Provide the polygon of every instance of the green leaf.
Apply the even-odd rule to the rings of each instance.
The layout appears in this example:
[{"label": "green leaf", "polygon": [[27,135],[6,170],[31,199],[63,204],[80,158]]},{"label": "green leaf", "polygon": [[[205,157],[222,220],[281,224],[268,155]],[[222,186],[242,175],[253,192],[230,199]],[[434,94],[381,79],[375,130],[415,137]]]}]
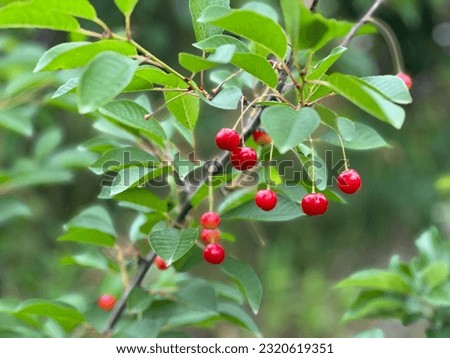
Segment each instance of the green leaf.
[{"label": "green leaf", "polygon": [[29,207],[23,203],[13,198],[4,197],[0,197],[0,210],[1,214],[0,219],[0,225],[7,222],[12,219],[20,217],[29,217],[33,215]]},{"label": "green leaf", "polygon": [[80,77],[79,85],[77,89],[78,99],[78,107],[81,114],[92,112],[108,102],[122,92],[131,80],[138,65],[138,61],[135,61],[115,52],[109,51],[101,53],[94,57],[92,61],[85,68]]},{"label": "green leaf", "polygon": [[57,127],[53,127],[44,132],[38,139],[35,145],[34,152],[34,157],[39,161],[48,160],[48,156],[59,146],[63,138],[61,130]]},{"label": "green leaf", "polygon": [[149,235],[149,242],[152,248],[156,253],[159,256],[164,259],[167,263],[169,265],[181,258],[189,251],[194,244],[198,236],[198,230],[190,228],[183,230],[169,229],[151,232]]},{"label": "green leaf", "polygon": [[115,3],[119,10],[126,16],[130,16],[132,13],[139,0],[114,0]]},{"label": "green leaf", "polygon": [[160,320],[156,320],[149,318],[142,318],[144,319],[130,321],[124,324],[121,328],[112,338],[156,338],[159,336],[161,328],[164,323]]},{"label": "green leaf", "polygon": [[339,117],[336,113],[332,111],[328,108],[320,105],[316,105],[315,109],[320,116],[321,122],[338,132],[341,136],[344,141],[352,141],[355,137],[356,133],[356,129],[355,124],[350,120],[344,117]]},{"label": "green leaf", "polygon": [[307,80],[316,80],[321,78],[327,71],[343,54],[347,49],[347,48],[339,46],[333,49],[330,54],[315,65],[310,71],[306,77]]},{"label": "green leaf", "polygon": [[133,128],[147,135],[162,146],[164,144],[165,134],[159,123],[153,118],[148,119],[150,120],[145,120],[144,116],[147,114],[147,111],[137,103],[127,100],[117,100],[108,103],[100,109],[100,113],[115,122],[130,128]]},{"label": "green leaf", "polygon": [[430,229],[421,234],[421,236],[414,242],[421,256],[428,262],[433,262],[439,260],[444,257],[448,256],[448,252],[450,252],[450,246],[448,242],[443,241],[442,237],[436,227],[431,227]]},{"label": "green leaf", "polygon": [[5,109],[0,112],[0,126],[25,136],[30,137],[33,133],[33,127],[31,119],[31,116],[36,112],[34,107],[28,106],[22,106],[9,109]]},{"label": "green leaf", "polygon": [[80,26],[76,19],[72,16],[36,6],[35,4],[26,2],[15,2],[0,8],[0,28],[42,28],[65,31],[71,31],[75,32],[79,30]]},{"label": "green leaf", "polygon": [[165,92],[164,95],[166,102],[167,107],[169,110],[176,118],[179,122],[189,129],[193,129],[194,128],[198,118],[200,105],[200,99],[196,96],[189,93]]},{"label": "green leaf", "polygon": [[217,48],[216,51],[207,58],[203,58],[189,53],[179,53],[179,61],[180,65],[194,73],[210,69],[220,64],[229,63],[233,57],[235,50],[235,45],[224,45]]},{"label": "green leaf", "polygon": [[371,86],[359,78],[353,76],[335,73],[328,77],[329,87],[337,93],[344,97],[357,106],[368,113],[381,120],[390,124],[400,130],[405,118],[405,114],[404,110],[387,99]]},{"label": "green leaf", "polygon": [[83,211],[78,215],[72,219],[65,225],[65,229],[68,230],[68,233],[58,238],[58,241],[71,241],[102,246],[114,246],[116,233],[113,224],[112,220],[106,210],[99,206],[93,206]]},{"label": "green leaf", "polygon": [[[372,128],[357,122],[353,125],[355,129],[352,140],[347,140],[343,138],[344,145],[346,149],[361,150],[366,150],[379,148],[388,146],[385,140]],[[330,130],[321,136],[321,140],[333,145],[337,146],[341,146],[339,139],[334,130]]]},{"label": "green leaf", "polygon": [[367,289],[370,289],[407,294],[411,292],[411,288],[409,286],[400,275],[392,272],[375,269],[370,269],[355,273],[346,279],[338,283],[337,287],[340,288],[351,287],[355,287]]},{"label": "green leaf", "polygon": [[210,101],[201,97],[205,102],[211,106],[222,109],[227,110],[234,110],[238,108],[241,99],[243,95],[240,88],[234,86],[230,86],[222,90]]},{"label": "green leaf", "polygon": [[384,338],[385,336],[383,330],[379,328],[374,328],[367,330],[360,332],[359,332],[352,337],[354,338]]},{"label": "green leaf", "polygon": [[225,45],[234,45],[237,52],[242,53],[251,52],[248,48],[243,42],[236,38],[228,35],[214,35],[202,41],[193,44],[193,46],[202,50],[206,52],[214,52],[218,48]]},{"label": "green leaf", "polygon": [[34,69],[34,72],[43,71],[54,71],[64,69],[71,69],[85,66],[90,60],[100,53],[106,51],[113,51],[126,56],[131,56],[136,55],[136,50],[133,46],[126,42],[117,40],[104,40],[93,43],[87,42],[77,42],[63,43],[53,47],[44,53]]},{"label": "green leaf", "polygon": [[22,319],[25,316],[41,316],[51,318],[58,322],[66,331],[71,331],[78,325],[85,321],[83,315],[74,308],[68,305],[59,302],[33,299],[26,301],[15,311],[15,315]]},{"label": "green leaf", "polygon": [[285,153],[302,142],[312,134],[320,124],[320,117],[314,109],[310,108],[303,108],[298,111],[286,106],[281,105],[279,106],[273,106],[266,109],[262,112],[261,118],[261,122],[267,132],[273,140],[275,146],[281,154]]},{"label": "green leaf", "polygon": [[200,16],[205,8],[212,5],[218,5],[229,8],[229,0],[189,0],[189,6],[193,24],[195,35],[197,41],[201,41],[214,35],[221,34],[222,30],[218,27],[206,24],[200,23],[197,20]]},{"label": "green leaf", "polygon": [[73,90],[78,86],[79,82],[79,77],[75,77],[68,80],[68,81],[59,87],[51,97],[52,99],[57,98],[72,91]]},{"label": "green leaf", "polygon": [[400,104],[408,104],[412,102],[412,99],[408,89],[405,84],[401,79],[396,76],[390,75],[385,75],[383,76],[377,76],[365,77],[361,78],[362,80],[378,90],[379,92],[393,102]]},{"label": "green leaf", "polygon": [[[313,51],[317,51],[333,39],[345,36],[355,24],[349,22],[326,18],[320,14],[311,12],[301,1],[291,0],[281,0],[281,5],[286,26],[290,41],[295,51],[302,49],[307,49],[311,48]],[[371,24],[366,24],[357,31],[357,35],[375,32],[375,28]]]},{"label": "green leaf", "polygon": [[127,190],[112,197],[115,200],[136,204],[140,206],[148,208],[161,213],[167,213],[167,203],[151,192],[144,188],[132,188]]},{"label": "green leaf", "polygon": [[117,171],[126,167],[132,166],[149,167],[153,167],[161,162],[157,158],[148,152],[135,147],[123,147],[112,149],[106,152],[94,163],[90,167],[91,170],[98,175],[104,174],[109,171]]},{"label": "green leaf", "polygon": [[97,17],[95,9],[88,0],[72,0],[68,1],[54,0],[32,0],[31,3],[35,6],[40,8],[46,11],[53,11],[55,12],[93,20],[95,20]]},{"label": "green leaf", "polygon": [[401,298],[383,293],[379,291],[365,291],[360,294],[351,307],[345,314],[342,321],[347,321],[365,318],[402,318],[405,314],[405,300]]},{"label": "green leaf", "polygon": [[257,54],[251,53],[235,53],[231,61],[232,64],[239,68],[240,68],[249,73],[270,87],[275,88],[278,82],[278,79],[275,71],[267,60],[263,57]]},{"label": "green leaf", "polygon": [[251,267],[244,263],[228,255],[225,261],[221,265],[222,271],[229,276],[244,295],[248,302],[253,312],[256,314],[258,313],[262,298],[262,285],[259,278]]},{"label": "green leaf", "polygon": [[440,285],[447,280],[450,272],[446,262],[442,261],[438,261],[432,263],[425,267],[421,274],[422,281],[431,289],[432,289]]},{"label": "green leaf", "polygon": [[221,216],[223,220],[249,220],[273,222],[274,221],[286,221],[294,219],[304,215],[303,211],[299,207],[295,202],[282,195],[278,195],[278,201],[276,206],[273,210],[269,212],[261,210],[254,202],[253,197],[249,198],[247,196],[247,201],[243,204],[237,207],[224,212]]},{"label": "green leaf", "polygon": [[134,314],[142,312],[146,310],[150,306],[153,301],[153,296],[149,294],[150,293],[140,287],[134,287],[131,292],[127,301],[127,312]]},{"label": "green leaf", "polygon": [[283,59],[287,50],[287,38],[281,26],[272,19],[255,12],[248,10],[232,10],[219,6],[210,6],[204,10],[198,22],[213,24],[233,33],[253,41],[268,51],[276,55],[278,58]]},{"label": "green leaf", "polygon": [[[145,66],[139,66],[134,75],[133,79],[125,89],[126,92],[133,91],[139,91],[144,90],[153,89],[155,84],[166,86],[172,88],[177,88],[179,83],[179,79],[172,74],[168,74],[158,68],[144,65]],[[184,86],[180,88],[187,88]]]},{"label": "green leaf", "polygon": [[109,269],[109,263],[107,258],[103,255],[97,252],[92,251],[81,254],[72,256],[66,256],[61,259],[61,265],[74,265],[91,268],[94,268],[105,271]]},{"label": "green leaf", "polygon": [[131,188],[144,185],[150,180],[154,178],[158,177],[168,172],[168,167],[156,168],[149,168],[130,166],[132,167],[125,168],[118,173],[111,184],[111,188],[110,195],[115,196]]},{"label": "green leaf", "polygon": [[213,288],[209,285],[202,281],[193,280],[183,287],[178,291],[177,296],[179,300],[191,307],[194,307],[202,311],[217,311],[217,305],[215,292]]},{"label": "green leaf", "polygon": [[425,300],[433,305],[440,306],[450,307],[450,282],[445,282],[445,283],[438,287],[437,287],[424,297]]},{"label": "green leaf", "polygon": [[255,334],[258,338],[262,337],[261,333],[258,327],[254,321],[243,309],[236,305],[229,302],[219,302],[217,310],[229,320],[234,323],[246,329]]}]

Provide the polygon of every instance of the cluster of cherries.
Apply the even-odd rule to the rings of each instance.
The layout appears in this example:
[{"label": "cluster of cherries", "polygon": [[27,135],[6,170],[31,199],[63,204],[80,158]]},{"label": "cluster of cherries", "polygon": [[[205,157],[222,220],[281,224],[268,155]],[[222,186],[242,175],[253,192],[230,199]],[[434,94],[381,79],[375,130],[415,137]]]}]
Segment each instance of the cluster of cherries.
[{"label": "cluster of cherries", "polygon": [[200,222],[203,228],[201,232],[201,237],[206,246],[203,251],[203,256],[204,260],[212,264],[220,264],[225,258],[226,254],[224,248],[218,243],[220,239],[220,231],[217,229],[221,221],[219,215],[212,211],[204,213],[201,217]]}]

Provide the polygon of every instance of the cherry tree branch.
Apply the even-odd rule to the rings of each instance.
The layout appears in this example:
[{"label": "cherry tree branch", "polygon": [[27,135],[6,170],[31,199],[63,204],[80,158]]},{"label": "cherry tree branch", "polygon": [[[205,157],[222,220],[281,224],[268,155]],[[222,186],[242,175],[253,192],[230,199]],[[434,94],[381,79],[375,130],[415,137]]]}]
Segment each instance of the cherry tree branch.
[{"label": "cherry tree branch", "polygon": [[[149,252],[147,256],[139,261],[137,271],[135,275],[111,312],[105,329],[103,333],[107,335],[111,334],[115,326],[125,310],[128,299],[133,289],[140,286],[155,259],[156,255],[154,252]],[[187,192],[189,193],[186,198],[174,223],[177,226],[181,226],[185,221],[187,216],[193,207],[191,203],[192,198],[200,187],[208,178],[208,166],[205,164],[203,174],[201,178],[201,183],[192,184],[188,182],[185,184],[189,186]],[[257,107],[250,115],[244,128],[243,135],[245,140],[256,130],[260,123],[260,118],[263,108]],[[221,174],[229,161],[229,152],[223,150],[221,154],[213,163],[215,170],[211,173],[214,176]],[[288,75],[287,71],[281,71],[279,77],[275,93],[283,93],[284,91]],[[287,63],[288,68],[292,66],[293,59],[292,52]],[[311,6],[311,11],[314,11],[319,1],[315,0]],[[191,191],[189,187],[195,189]],[[272,101],[275,97],[269,99]]]},{"label": "cherry tree branch", "polygon": [[370,21],[370,20],[372,16],[378,8],[384,1],[385,0],[376,0],[371,7],[367,12],[351,29],[347,35],[341,43],[342,48],[343,47],[347,47],[349,44],[351,40],[355,35],[356,33],[366,22]]}]

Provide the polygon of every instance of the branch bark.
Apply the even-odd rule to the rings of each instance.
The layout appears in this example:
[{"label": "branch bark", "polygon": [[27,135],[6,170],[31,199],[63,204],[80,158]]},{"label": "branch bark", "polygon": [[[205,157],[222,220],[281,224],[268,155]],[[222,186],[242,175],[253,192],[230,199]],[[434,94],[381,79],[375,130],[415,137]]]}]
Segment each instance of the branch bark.
[{"label": "branch bark", "polygon": [[358,30],[367,22],[369,21],[372,16],[379,7],[385,1],[383,0],[376,0],[371,7],[367,12],[351,29],[347,35],[341,43],[342,48],[343,47],[347,47],[349,44],[351,40],[355,35]]}]

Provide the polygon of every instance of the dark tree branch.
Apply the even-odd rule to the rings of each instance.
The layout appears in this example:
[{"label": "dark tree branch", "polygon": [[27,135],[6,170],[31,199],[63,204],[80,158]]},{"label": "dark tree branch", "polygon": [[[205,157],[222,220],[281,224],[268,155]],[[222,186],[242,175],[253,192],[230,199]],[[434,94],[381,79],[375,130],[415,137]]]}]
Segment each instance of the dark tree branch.
[{"label": "dark tree branch", "polygon": [[313,0],[313,2],[310,8],[311,11],[314,12],[315,12],[319,3],[319,0]]},{"label": "dark tree branch", "polygon": [[[156,256],[155,252],[150,252],[145,258],[139,262],[137,272],[110,314],[104,334],[110,334],[120,318],[125,309],[130,294],[134,288],[140,286],[146,274],[150,268]],[[208,178],[207,172],[209,168],[205,167],[200,184],[194,185],[186,181],[188,195],[176,219],[175,225],[182,225],[186,218],[192,208],[191,200],[200,186],[205,183]],[[260,118],[263,108],[259,107],[252,113],[245,126],[243,135],[246,140],[256,130],[260,123]],[[216,168],[212,175],[222,174],[229,160],[229,152],[223,151],[217,160],[213,163]],[[287,71],[282,71],[279,76],[278,83],[276,88],[277,92],[282,92],[283,94],[288,76]],[[292,66],[293,57],[291,53],[288,60],[287,66],[290,67]],[[320,0],[315,0],[311,7],[312,12]],[[271,100],[276,99],[276,97],[272,97]]]},{"label": "dark tree branch", "polygon": [[347,35],[344,39],[341,44],[342,47],[347,47],[351,40],[355,35],[358,30],[367,22],[368,22],[374,13],[378,8],[384,1],[385,0],[376,0],[371,7],[367,12],[351,29]]}]

